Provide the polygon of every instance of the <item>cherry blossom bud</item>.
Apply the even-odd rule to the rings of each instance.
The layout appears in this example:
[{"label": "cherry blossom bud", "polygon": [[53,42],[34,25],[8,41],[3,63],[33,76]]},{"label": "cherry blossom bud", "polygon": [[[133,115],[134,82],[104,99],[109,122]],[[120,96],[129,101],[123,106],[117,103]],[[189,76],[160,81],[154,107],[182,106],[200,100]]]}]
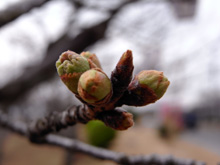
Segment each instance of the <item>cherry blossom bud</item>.
[{"label": "cherry blossom bud", "polygon": [[101,69],[101,65],[99,61],[97,56],[95,54],[91,53],[88,51],[86,52],[81,52],[83,53],[79,54],[87,59],[92,61],[97,67]]},{"label": "cherry blossom bud", "polygon": [[146,70],[142,71],[137,75],[135,77],[129,85],[127,92],[124,94],[123,99],[123,103],[128,105],[139,106],[143,106],[148,104],[153,103],[160,99],[163,96],[167,89],[170,83],[168,79],[163,75],[163,72],[152,70]]},{"label": "cherry blossom bud", "polygon": [[78,81],[81,75],[81,74],[90,69],[90,67],[89,63],[87,59],[74,52],[70,51],[63,52],[56,63],[56,65],[57,71],[61,79],[64,83],[72,92],[76,94],[77,92]]},{"label": "cherry blossom bud", "polygon": [[90,69],[82,74],[79,80],[78,89],[79,96],[86,102],[90,104],[104,103],[108,101],[110,98],[112,94],[112,88],[110,79],[107,76],[104,72],[99,69]]}]

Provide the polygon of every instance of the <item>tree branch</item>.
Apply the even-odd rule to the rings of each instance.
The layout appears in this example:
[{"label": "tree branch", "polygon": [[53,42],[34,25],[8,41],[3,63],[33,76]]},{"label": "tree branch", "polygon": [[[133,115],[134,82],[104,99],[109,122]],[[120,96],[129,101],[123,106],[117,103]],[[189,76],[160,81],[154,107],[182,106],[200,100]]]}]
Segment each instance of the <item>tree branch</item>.
[{"label": "tree branch", "polygon": [[30,0],[28,1],[23,1],[10,6],[6,9],[2,11],[0,11],[0,28],[6,24],[16,19],[20,16],[28,12],[32,9],[36,7],[39,7],[48,1],[50,0]]},{"label": "tree branch", "polygon": [[43,119],[39,119],[36,123],[32,123],[30,127],[28,128],[30,137],[33,141],[38,140],[38,138],[50,133],[59,131],[60,130],[69,126],[75,125],[77,123],[82,123],[84,124],[93,119],[94,119],[94,113],[88,108],[84,105],[85,106],[78,105],[80,106],[73,106],[68,108],[67,110],[60,112],[55,111],[51,114]]},{"label": "tree branch", "polygon": [[[80,152],[97,158],[100,159],[106,160],[110,160],[120,164],[128,164],[126,165],[133,164],[160,165],[171,165],[169,164],[176,165],[205,165],[205,163],[200,162],[196,162],[192,160],[188,160],[178,159],[171,156],[146,155],[138,155],[132,156],[121,153],[108,150],[95,147],[76,140],[71,139],[57,135],[53,135],[52,134],[45,136],[40,142],[40,144],[45,144],[50,145],[57,146],[74,151]],[[5,128],[24,136],[28,137],[28,129],[27,125],[20,121],[10,119],[7,115],[2,113],[2,111],[0,111],[0,125]]]},{"label": "tree branch", "polygon": [[102,121],[108,126],[114,129],[119,130],[123,130],[129,126],[126,125],[130,126],[130,122],[133,124],[132,114],[129,113],[122,109],[118,108],[112,110],[100,112],[95,112],[94,109],[90,109],[87,105],[80,105],[78,106],[73,106],[61,112],[54,111],[53,113],[46,117],[42,119],[40,119],[30,125],[28,129],[28,134],[31,140],[34,141],[39,141],[39,137],[40,138],[50,133],[57,132],[62,129],[69,127],[67,126],[72,126],[78,123],[80,123],[85,124],[91,120],[95,120],[97,119]]}]

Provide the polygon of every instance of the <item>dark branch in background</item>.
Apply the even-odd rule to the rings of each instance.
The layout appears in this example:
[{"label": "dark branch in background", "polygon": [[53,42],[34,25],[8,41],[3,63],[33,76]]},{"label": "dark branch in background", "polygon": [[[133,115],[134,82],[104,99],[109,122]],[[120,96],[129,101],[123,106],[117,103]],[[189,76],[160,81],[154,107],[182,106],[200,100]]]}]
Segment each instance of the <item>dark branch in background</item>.
[{"label": "dark branch in background", "polygon": [[22,15],[28,12],[32,9],[36,7],[39,7],[48,1],[50,0],[30,0],[28,1],[23,1],[10,6],[4,10],[0,11],[0,28],[6,24],[13,21]]},{"label": "dark branch in background", "polygon": [[[123,153],[115,152],[108,150],[95,147],[92,146],[79,141],[71,139],[57,135],[53,135],[51,134],[46,136],[41,139],[39,144],[45,144],[50,145],[57,146],[70,150],[79,152],[98,158],[98,159],[109,160],[116,162],[120,164],[138,164],[153,165],[151,164],[158,165],[205,165],[205,163],[200,162],[196,162],[192,160],[184,160],[175,158],[171,156],[167,156],[147,155],[137,155],[133,156],[127,155]],[[0,111],[0,125],[4,128],[6,128],[19,134],[28,137],[29,135],[28,129],[26,124],[17,120],[11,119]]]},{"label": "dark branch in background", "polygon": [[31,67],[24,75],[17,80],[9,83],[2,89],[0,91],[0,100],[5,103],[9,102],[10,103],[14,102],[16,99],[20,97],[28,91],[33,87],[42,82],[48,80],[53,77],[56,72],[55,63],[59,56],[61,52],[62,52],[69,49],[74,50],[77,52],[81,52],[82,51],[88,46],[102,38],[103,38],[105,30],[106,30],[106,25],[108,21],[105,21],[91,28],[87,29],[86,29],[79,34],[76,38],[71,38],[70,36],[66,35],[61,38],[57,41],[49,46],[46,58],[40,63],[42,64],[35,64],[37,65]]},{"label": "dark branch in background", "polygon": [[44,81],[46,81],[52,78],[56,72],[55,63],[59,56],[61,52],[68,50],[73,50],[78,53],[82,52],[85,48],[93,44],[104,37],[108,24],[112,19],[117,12],[126,4],[132,2],[136,2],[136,0],[130,0],[132,1],[127,1],[114,10],[111,11],[111,16],[106,20],[100,23],[89,28],[85,29],[78,35],[74,38],[66,34],[57,41],[49,46],[47,54],[42,62],[28,69],[26,73],[18,79],[8,83],[7,85],[0,90],[0,98],[1,102],[5,105],[10,104],[14,102],[21,97],[33,87]]}]

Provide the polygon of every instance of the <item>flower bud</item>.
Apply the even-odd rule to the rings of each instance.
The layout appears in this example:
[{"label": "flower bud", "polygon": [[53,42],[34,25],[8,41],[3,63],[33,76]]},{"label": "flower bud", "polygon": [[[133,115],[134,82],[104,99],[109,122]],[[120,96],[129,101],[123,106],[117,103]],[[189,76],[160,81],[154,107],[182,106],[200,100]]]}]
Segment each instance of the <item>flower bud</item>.
[{"label": "flower bud", "polygon": [[123,95],[123,100],[124,104],[138,106],[143,106],[148,104],[153,103],[160,99],[163,96],[167,89],[170,83],[167,78],[163,75],[163,72],[161,72],[153,70],[145,70],[143,71],[142,71],[137,75],[135,77],[129,85],[128,89],[124,96]]},{"label": "flower bud", "polygon": [[79,80],[78,87],[78,92],[80,97],[86,102],[91,104],[95,103],[94,104],[104,103],[108,101],[110,99],[112,91],[111,82],[107,75],[99,69],[90,69],[82,74]]},{"label": "flower bud", "polygon": [[61,79],[64,83],[72,92],[76,94],[77,92],[78,81],[81,75],[81,74],[90,69],[90,67],[89,63],[87,59],[74,52],[70,51],[63,52],[56,63],[56,65],[57,71]]},{"label": "flower bud", "polygon": [[152,90],[153,90],[157,97],[157,99],[159,99],[163,96],[167,89],[170,83],[167,78],[163,75],[163,72],[158,71],[154,70],[150,70],[146,71],[147,70],[140,72],[137,76],[137,78],[139,82],[140,85],[145,86],[145,85],[151,89]]},{"label": "flower bud", "polygon": [[88,51],[86,52],[81,52],[83,53],[79,54],[87,59],[91,60],[97,67],[101,69],[101,65],[98,59],[98,58],[95,54],[91,53]]},{"label": "flower bud", "polygon": [[132,52],[131,50],[127,50],[121,57],[114,70],[112,73],[111,78],[113,89],[113,95],[112,99],[114,99],[114,101],[118,100],[126,90],[132,78],[133,68],[134,68],[133,63],[133,59]]}]

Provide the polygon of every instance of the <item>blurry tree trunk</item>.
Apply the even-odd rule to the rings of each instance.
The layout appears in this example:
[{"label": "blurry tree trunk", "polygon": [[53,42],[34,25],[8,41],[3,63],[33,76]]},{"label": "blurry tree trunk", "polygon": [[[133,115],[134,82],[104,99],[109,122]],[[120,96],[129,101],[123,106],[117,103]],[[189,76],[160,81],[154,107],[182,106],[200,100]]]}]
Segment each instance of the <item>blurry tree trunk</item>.
[{"label": "blurry tree trunk", "polygon": [[2,165],[3,153],[4,153],[3,150],[3,146],[6,135],[7,137],[7,132],[5,130],[1,129],[0,130],[0,165]]},{"label": "blurry tree trunk", "polygon": [[[74,163],[75,159],[74,153],[76,152],[66,149],[65,152],[64,158],[63,165],[72,165]],[[61,131],[61,135],[67,137],[71,139],[75,139],[77,138],[76,135],[76,127],[69,127],[66,129]]]},{"label": "blurry tree trunk", "polygon": [[50,0],[29,0],[27,1],[22,1],[13,5],[12,5],[5,9],[1,11],[0,12],[0,27],[1,27],[10,22],[15,20],[16,19],[20,16],[28,12],[32,9],[36,7],[39,7],[48,1]]},{"label": "blurry tree trunk", "polygon": [[72,151],[68,150],[65,151],[64,165],[72,165],[74,161],[74,159],[75,159]]}]

